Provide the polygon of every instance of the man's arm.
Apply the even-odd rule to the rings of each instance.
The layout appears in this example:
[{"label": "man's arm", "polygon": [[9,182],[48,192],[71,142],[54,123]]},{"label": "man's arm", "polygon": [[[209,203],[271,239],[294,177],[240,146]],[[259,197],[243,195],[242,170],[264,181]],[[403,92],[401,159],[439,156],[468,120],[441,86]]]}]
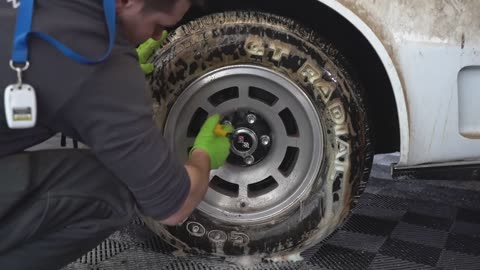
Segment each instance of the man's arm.
[{"label": "man's arm", "polygon": [[190,189],[189,194],[179,211],[166,219],[159,221],[161,223],[168,225],[175,225],[185,220],[200,203],[208,189],[210,166],[210,159],[207,152],[198,149],[198,150],[193,151],[189,160],[185,165],[188,174],[190,179]]},{"label": "man's arm", "polygon": [[[135,51],[130,49],[129,54],[122,48],[117,48],[106,61],[90,67],[94,70],[75,91],[74,95],[66,102],[56,114],[56,118],[51,121],[55,130],[63,131],[61,127],[66,126],[74,130],[85,144],[89,146],[100,162],[131,190],[141,213],[156,220],[165,220],[180,210],[191,192],[191,182],[188,172],[153,121],[153,108],[150,95],[144,75],[138,65]],[[199,188],[200,179],[196,179],[194,189]],[[203,182],[208,182],[207,176]]]},{"label": "man's arm", "polygon": [[[171,225],[176,224],[185,220],[202,200],[207,190],[208,186],[209,173],[210,169],[217,169],[225,163],[230,151],[230,143],[228,138],[224,136],[217,136],[215,133],[216,126],[219,125],[220,117],[217,113],[209,117],[202,126],[196,138],[190,154],[190,158],[188,162],[185,166],[190,178],[191,182],[190,192],[188,197],[182,208],[169,218],[160,222]],[[225,132],[230,133],[234,131],[232,125],[221,125]]]},{"label": "man's arm", "polygon": [[195,142],[194,148],[186,165],[181,163],[153,121],[151,100],[146,89],[146,82],[135,58],[128,55],[114,55],[106,62],[94,67],[97,71],[90,78],[86,78],[84,83],[60,110],[53,122],[60,126],[67,125],[74,129],[80,137],[92,150],[99,160],[131,190],[137,202],[138,208],[142,214],[167,224],[175,224],[185,219],[198,205],[207,191],[210,169],[219,167],[227,158],[230,146],[227,138],[222,138],[214,136],[214,128],[219,120],[219,116],[210,117],[203,126]]}]

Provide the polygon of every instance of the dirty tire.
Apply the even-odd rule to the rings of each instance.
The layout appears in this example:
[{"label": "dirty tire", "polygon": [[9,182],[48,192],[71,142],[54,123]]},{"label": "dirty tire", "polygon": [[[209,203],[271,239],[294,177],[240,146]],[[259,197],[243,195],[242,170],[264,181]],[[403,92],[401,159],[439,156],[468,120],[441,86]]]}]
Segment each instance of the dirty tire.
[{"label": "dirty tire", "polygon": [[[145,217],[147,225],[156,233],[175,246],[188,252],[198,254],[212,254],[222,256],[238,256],[259,254],[267,259],[282,256],[308,248],[331,234],[344,220],[364,186],[370,171],[372,159],[371,137],[361,89],[349,69],[349,65],[334,46],[320,37],[314,32],[291,20],[273,15],[253,12],[231,12],[209,15],[190,22],[169,35],[168,43],[153,57],[156,69],[149,79],[153,91],[155,119],[160,127],[164,127],[170,110],[184,90],[196,80],[207,73],[223,67],[248,64],[265,68],[280,74],[298,86],[308,97],[314,105],[322,126],[322,148],[313,150],[323,152],[320,168],[308,190],[298,202],[285,213],[266,222],[254,224],[231,223],[216,219],[197,209],[188,220],[177,226],[162,226]],[[193,224],[197,225],[195,234],[189,227]]]}]

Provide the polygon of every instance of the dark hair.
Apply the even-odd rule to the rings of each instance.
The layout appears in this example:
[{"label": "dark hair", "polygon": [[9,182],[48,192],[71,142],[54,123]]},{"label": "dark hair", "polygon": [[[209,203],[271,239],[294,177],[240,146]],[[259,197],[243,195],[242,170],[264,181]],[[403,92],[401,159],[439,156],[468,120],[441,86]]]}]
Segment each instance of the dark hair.
[{"label": "dark hair", "polygon": [[[151,10],[170,11],[173,7],[176,1],[179,1],[177,0],[144,0],[145,6],[144,8],[147,10]],[[189,2],[194,6],[204,7],[206,0],[189,0]]]}]

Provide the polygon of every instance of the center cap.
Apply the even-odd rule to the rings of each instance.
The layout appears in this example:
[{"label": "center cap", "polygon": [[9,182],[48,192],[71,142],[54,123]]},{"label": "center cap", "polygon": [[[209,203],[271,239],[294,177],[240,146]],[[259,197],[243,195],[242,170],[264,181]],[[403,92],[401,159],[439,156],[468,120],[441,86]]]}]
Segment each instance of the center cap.
[{"label": "center cap", "polygon": [[233,133],[232,150],[235,154],[243,157],[248,156],[255,152],[258,146],[258,139],[255,133],[251,129],[245,128],[237,128]]}]

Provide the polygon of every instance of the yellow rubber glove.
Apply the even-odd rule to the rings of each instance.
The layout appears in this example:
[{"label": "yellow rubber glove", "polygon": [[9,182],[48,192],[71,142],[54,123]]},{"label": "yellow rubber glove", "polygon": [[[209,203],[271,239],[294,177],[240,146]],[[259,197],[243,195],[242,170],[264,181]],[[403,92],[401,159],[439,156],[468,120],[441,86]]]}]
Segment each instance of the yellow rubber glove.
[{"label": "yellow rubber glove", "polygon": [[155,40],[151,38],[144,42],[145,43],[140,44],[136,50],[138,55],[139,61],[141,68],[146,75],[147,75],[153,72],[154,68],[153,64],[148,62],[148,61],[155,51],[156,50],[160,47],[165,40],[167,36],[167,31],[163,31],[162,36],[159,40]]},{"label": "yellow rubber glove", "polygon": [[[211,116],[205,121],[200,130],[200,131],[195,140],[194,145],[190,153],[195,149],[199,149],[203,150],[208,153],[210,159],[210,163],[211,169],[217,169],[224,165],[228,156],[230,152],[230,148],[231,144],[229,138],[224,136],[220,136],[216,135],[214,131],[220,119],[220,115],[216,114]],[[233,132],[233,127],[229,125],[222,125],[222,128],[229,133]]]}]

